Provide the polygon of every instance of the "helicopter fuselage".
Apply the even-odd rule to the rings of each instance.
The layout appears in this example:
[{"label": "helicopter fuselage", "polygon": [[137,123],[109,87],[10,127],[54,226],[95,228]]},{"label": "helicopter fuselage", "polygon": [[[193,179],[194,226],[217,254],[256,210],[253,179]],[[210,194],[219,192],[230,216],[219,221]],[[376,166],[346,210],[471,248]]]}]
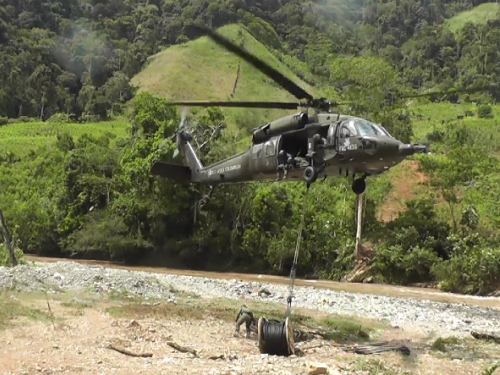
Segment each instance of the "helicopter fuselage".
[{"label": "helicopter fuselage", "polygon": [[415,152],[413,145],[406,145],[393,137],[384,129],[361,118],[350,116],[338,116],[334,114],[320,114],[313,118],[314,123],[305,125],[302,129],[271,137],[262,142],[253,144],[251,148],[241,153],[199,170],[193,174],[193,181],[213,185],[217,184],[253,181],[300,181],[303,177],[303,171],[308,166],[307,157],[308,143],[320,139],[320,144],[316,146],[316,159],[321,160],[322,166],[317,177],[342,176],[353,176],[357,174],[368,176],[381,173],[398,164]]},{"label": "helicopter fuselage", "polygon": [[352,188],[357,195],[365,191],[365,178],[370,175],[382,173],[416,152],[425,152],[426,147],[409,144],[404,144],[390,135],[383,127],[354,116],[331,114],[330,109],[332,103],[325,98],[315,98],[279,71],[213,30],[199,26],[193,26],[195,32],[207,35],[218,44],[242,58],[271,79],[301,102],[237,102],[233,101],[213,102],[179,101],[171,104],[188,106],[292,109],[304,108],[313,109],[315,113],[311,115],[304,111],[277,119],[257,129],[253,134],[251,147],[246,151],[206,167],[202,165],[190,143],[191,135],[180,126],[176,135],[177,145],[184,157],[184,166],[159,161],[153,164],[151,172],[156,175],[173,180],[194,182],[211,185],[256,181],[290,181],[302,179],[309,185],[321,177],[326,176],[363,174],[361,178],[354,179]]}]

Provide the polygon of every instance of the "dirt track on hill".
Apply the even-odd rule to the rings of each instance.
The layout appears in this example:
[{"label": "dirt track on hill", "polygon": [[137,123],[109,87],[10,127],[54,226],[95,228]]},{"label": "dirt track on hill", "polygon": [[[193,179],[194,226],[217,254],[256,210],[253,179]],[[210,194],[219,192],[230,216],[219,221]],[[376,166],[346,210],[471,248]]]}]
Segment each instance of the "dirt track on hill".
[{"label": "dirt track on hill", "polygon": [[[449,303],[464,303],[484,307],[491,307],[500,309],[500,297],[480,297],[447,293],[442,292],[436,289],[427,288],[407,287],[377,284],[369,284],[347,283],[322,280],[311,280],[297,279],[295,284],[299,286],[308,286],[346,292],[355,293],[379,295],[404,298],[411,298]],[[105,261],[81,260],[74,260],[59,258],[50,258],[27,255],[27,260],[37,262],[43,262],[72,261],[83,264],[122,269],[155,273],[160,273],[216,279],[238,279],[246,281],[253,281],[265,283],[286,284],[290,281],[287,277],[264,275],[233,273],[219,273],[215,272],[172,269],[160,267],[126,266]]]}]

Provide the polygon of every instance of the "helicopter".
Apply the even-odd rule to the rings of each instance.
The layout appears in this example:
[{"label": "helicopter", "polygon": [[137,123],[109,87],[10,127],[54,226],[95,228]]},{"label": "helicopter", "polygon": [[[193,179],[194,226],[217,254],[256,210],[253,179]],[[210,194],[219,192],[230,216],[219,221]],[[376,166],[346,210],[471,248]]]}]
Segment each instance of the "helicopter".
[{"label": "helicopter", "polygon": [[352,190],[357,196],[365,192],[367,177],[383,173],[413,154],[427,152],[426,145],[406,144],[393,137],[384,127],[360,117],[332,113],[329,108],[336,104],[323,98],[316,98],[271,66],[219,34],[212,29],[201,26],[191,26],[199,32],[210,37],[213,41],[242,58],[258,69],[299,100],[299,102],[191,101],[173,101],[170,105],[213,107],[232,107],[301,110],[297,113],[274,120],[254,130],[252,136],[252,144],[247,150],[210,165],[203,166],[191,144],[192,135],[186,128],[182,120],[175,134],[176,142],[176,150],[182,154],[184,164],[173,164],[158,160],[153,163],[149,172],[153,175],[179,182],[190,182],[208,185],[214,187],[219,184],[240,183],[255,181],[305,181],[309,186],[320,178],[335,176],[352,177]]}]

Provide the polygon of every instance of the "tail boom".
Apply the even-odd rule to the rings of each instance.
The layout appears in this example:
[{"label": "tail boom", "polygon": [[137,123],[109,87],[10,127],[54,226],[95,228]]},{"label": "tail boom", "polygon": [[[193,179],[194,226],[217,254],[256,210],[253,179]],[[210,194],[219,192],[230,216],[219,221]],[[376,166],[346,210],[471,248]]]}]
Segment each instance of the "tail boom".
[{"label": "tail boom", "polygon": [[186,166],[159,161],[152,164],[151,171],[152,174],[163,178],[178,182],[186,182],[191,181],[192,177],[192,173],[190,168]]}]

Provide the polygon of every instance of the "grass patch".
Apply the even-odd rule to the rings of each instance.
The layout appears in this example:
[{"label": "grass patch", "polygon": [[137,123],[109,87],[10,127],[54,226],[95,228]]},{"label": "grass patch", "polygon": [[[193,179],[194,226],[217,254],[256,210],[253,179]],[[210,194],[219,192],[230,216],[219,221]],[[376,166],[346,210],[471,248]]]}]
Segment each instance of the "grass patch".
[{"label": "grass patch", "polygon": [[482,375],[493,375],[497,372],[495,371],[500,368],[500,363],[497,363],[493,365],[484,370],[481,374]]},{"label": "grass patch", "polygon": [[34,307],[18,299],[13,298],[3,293],[0,297],[0,330],[6,329],[12,326],[15,320],[21,318],[26,318],[33,321],[49,321],[50,317],[49,313]]},{"label": "grass patch", "polygon": [[460,339],[454,336],[444,338],[440,337],[434,341],[430,349],[434,351],[447,352],[447,345],[457,345],[460,343]]},{"label": "grass patch", "polygon": [[83,300],[71,299],[73,300],[66,301],[62,301],[60,304],[61,306],[66,308],[71,309],[72,316],[73,315],[78,316],[82,316],[84,313],[86,309],[92,308],[96,305],[92,302]]},{"label": "grass patch", "polygon": [[430,352],[437,358],[454,359],[471,362],[479,360],[494,360],[498,358],[498,345],[494,343],[485,343],[470,337],[459,338],[454,336],[448,337],[439,337],[433,342],[430,348]]},{"label": "grass patch", "polygon": [[481,4],[469,10],[461,12],[446,21],[446,25],[452,33],[457,33],[463,28],[466,23],[471,22],[477,24],[486,24],[490,20],[496,19],[500,8],[498,3],[492,2]]},{"label": "grass patch", "polygon": [[[107,312],[115,318],[138,319],[162,319],[168,317],[175,317],[192,320],[203,320],[209,317],[216,320],[220,320],[230,323],[234,323],[238,311],[242,303],[238,301],[219,299],[206,300],[202,299],[181,298],[175,303],[165,303],[156,301],[146,302],[138,300],[108,307]],[[369,339],[369,335],[379,324],[368,324],[352,317],[336,315],[329,315],[302,310],[292,313],[292,319],[295,328],[321,329],[334,331],[329,339],[340,341],[365,341]],[[250,308],[256,318],[263,316],[267,318],[284,320],[285,308],[279,304],[245,301],[246,305]]]},{"label": "grass patch", "polygon": [[369,359],[367,360],[361,360],[357,361],[356,365],[356,369],[364,374],[371,375],[409,375],[412,373],[405,371],[401,371],[401,369],[395,369],[388,367],[385,363],[380,360],[374,359]]},{"label": "grass patch", "polygon": [[370,338],[369,333],[373,331],[373,328],[364,325],[360,322],[352,319],[353,318],[348,319],[337,315],[338,316],[323,319],[323,323],[327,328],[336,332],[336,334],[332,334],[331,338],[336,340],[340,339],[342,340],[363,339],[367,340]]},{"label": "grass patch", "polygon": [[[158,300],[154,298],[143,297],[135,295],[131,295],[125,287],[120,289],[114,289],[110,291],[107,295],[107,299],[110,301],[118,301],[141,302],[147,301],[149,300],[162,302],[164,300]],[[171,293],[177,297],[184,298],[199,298],[200,296],[194,292],[180,290],[169,284],[164,284],[154,277],[147,278],[147,280],[150,285],[155,284],[159,284],[166,288]]]},{"label": "grass patch", "polygon": [[[449,102],[442,102],[440,103],[425,103],[412,105],[410,109],[416,114],[412,118],[414,137],[413,142],[424,140],[427,134],[437,130],[443,131],[451,124],[456,123],[460,123],[477,130],[478,137],[476,141],[493,150],[497,150],[500,136],[496,136],[494,131],[500,124],[500,105],[492,105],[494,118],[478,118],[477,113],[478,109],[476,105],[469,103],[454,104]],[[470,111],[474,113],[473,117],[465,116],[465,111]],[[458,116],[464,116],[463,119],[458,119]],[[488,137],[483,136],[488,133]]]},{"label": "grass patch", "polygon": [[97,136],[109,133],[112,136],[111,143],[115,143],[117,139],[129,136],[129,124],[127,120],[122,118],[117,120],[95,123],[78,123],[56,124],[45,122],[16,123],[0,126],[0,153],[12,151],[17,155],[25,155],[30,151],[42,146],[49,146],[54,144],[58,133],[63,132],[67,132],[75,138],[85,133]]}]

